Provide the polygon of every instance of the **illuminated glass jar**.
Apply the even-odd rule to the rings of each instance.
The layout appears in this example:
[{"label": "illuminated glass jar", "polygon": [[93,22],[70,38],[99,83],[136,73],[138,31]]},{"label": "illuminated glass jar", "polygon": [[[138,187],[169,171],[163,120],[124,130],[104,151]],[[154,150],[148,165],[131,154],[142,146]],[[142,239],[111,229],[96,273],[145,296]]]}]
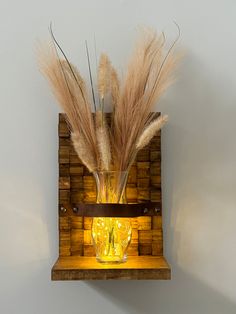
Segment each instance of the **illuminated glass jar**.
[{"label": "illuminated glass jar", "polygon": [[[92,229],[92,238],[96,253],[97,262],[110,263],[119,263],[127,261],[127,250],[131,240],[131,235],[132,231],[130,218],[99,217],[93,218]],[[125,195],[125,191],[128,174],[126,171],[101,171],[99,172],[94,172],[93,174],[95,178],[97,189],[97,203],[126,203]]]}]

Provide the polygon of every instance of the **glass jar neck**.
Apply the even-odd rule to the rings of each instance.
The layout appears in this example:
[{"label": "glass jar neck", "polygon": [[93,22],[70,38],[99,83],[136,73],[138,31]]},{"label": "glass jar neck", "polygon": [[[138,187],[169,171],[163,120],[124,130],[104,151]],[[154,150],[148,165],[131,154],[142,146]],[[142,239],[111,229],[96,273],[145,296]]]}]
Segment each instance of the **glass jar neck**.
[{"label": "glass jar neck", "polygon": [[125,197],[125,191],[128,175],[128,171],[97,171],[93,173],[95,179],[97,191],[97,203],[124,203],[126,202]]}]

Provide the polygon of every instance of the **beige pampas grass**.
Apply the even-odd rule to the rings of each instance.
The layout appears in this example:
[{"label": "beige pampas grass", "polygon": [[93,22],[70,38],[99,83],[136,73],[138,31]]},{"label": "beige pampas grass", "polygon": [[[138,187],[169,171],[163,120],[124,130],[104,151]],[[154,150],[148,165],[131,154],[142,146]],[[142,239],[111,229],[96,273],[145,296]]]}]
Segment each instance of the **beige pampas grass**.
[{"label": "beige pampas grass", "polygon": [[104,99],[107,92],[109,91],[110,87],[110,82],[111,68],[111,64],[109,59],[107,55],[103,53],[100,57],[98,71],[98,85],[99,97],[102,102],[104,102]]},{"label": "beige pampas grass", "polygon": [[100,153],[101,165],[101,170],[106,170],[107,172],[110,168],[111,156],[110,147],[110,143],[108,135],[107,129],[102,126],[96,130],[97,139],[98,143],[98,148]]},{"label": "beige pampas grass", "polygon": [[[88,155],[88,161],[86,161],[86,154],[82,153],[82,159],[86,166],[88,165],[89,169],[96,169],[95,163],[98,159],[98,150],[96,140],[96,135],[93,117],[92,115],[91,106],[84,81],[75,67],[67,61],[59,58],[55,46],[51,44],[40,47],[39,54],[39,65],[41,71],[49,81],[51,88],[55,96],[66,115],[67,120],[71,130],[76,136],[73,141],[74,145],[78,139],[77,152],[79,147],[82,147],[83,151],[89,151],[93,158],[93,162],[91,165],[91,157]],[[79,139],[80,135],[82,139]]]},{"label": "beige pampas grass", "polygon": [[168,116],[166,115],[159,117],[150,123],[143,132],[138,140],[136,144],[136,149],[139,150],[143,148],[148,145],[151,140],[156,134],[165,124],[168,120]]},{"label": "beige pampas grass", "polygon": [[[173,74],[179,57],[172,52],[176,41],[166,50],[165,34],[158,35],[154,30],[145,29],[140,38],[129,61],[124,80],[120,85],[119,78],[107,55],[103,53],[100,58],[97,76],[100,108],[96,108],[88,48],[86,43],[86,47],[95,114],[91,110],[91,100],[84,81],[76,67],[70,63],[51,31],[53,42],[41,48],[39,52],[39,61],[40,69],[47,79],[56,98],[65,113],[71,131],[73,144],[77,153],[81,160],[91,172],[95,171],[112,169],[125,171],[129,169],[139,150],[146,146],[159,129],[165,124],[167,117],[163,116],[156,119],[153,112],[153,107],[173,80]],[[113,107],[110,124],[106,120],[106,116],[104,112],[105,99],[110,100],[106,95],[111,96]],[[64,57],[58,56],[60,51]]]},{"label": "beige pampas grass", "polygon": [[96,171],[97,167],[96,165],[96,161],[91,151],[90,151],[85,139],[84,138],[81,134],[73,133],[71,133],[71,139],[75,150],[83,164],[87,167],[90,172],[92,172]]},{"label": "beige pampas grass", "polygon": [[118,103],[120,95],[120,84],[119,80],[118,75],[115,69],[112,66],[111,71],[111,89],[112,103],[114,107],[117,103]]},{"label": "beige pampas grass", "polygon": [[102,111],[97,111],[95,116],[96,122],[96,132],[98,147],[100,159],[99,161],[101,170],[106,170],[106,171],[110,169],[111,159],[111,148],[109,136],[109,132],[106,120],[105,115]]},{"label": "beige pampas grass", "polygon": [[160,36],[154,30],[146,29],[136,47],[129,63],[123,88],[118,102],[115,108],[114,117],[114,148],[117,166],[119,170],[124,170],[130,168],[130,162],[134,161],[134,156],[136,149],[136,144],[143,131],[153,120],[152,110],[154,105],[163,93],[172,80],[172,76],[176,63],[176,56],[172,54],[170,49],[165,52],[165,38],[162,33]]}]

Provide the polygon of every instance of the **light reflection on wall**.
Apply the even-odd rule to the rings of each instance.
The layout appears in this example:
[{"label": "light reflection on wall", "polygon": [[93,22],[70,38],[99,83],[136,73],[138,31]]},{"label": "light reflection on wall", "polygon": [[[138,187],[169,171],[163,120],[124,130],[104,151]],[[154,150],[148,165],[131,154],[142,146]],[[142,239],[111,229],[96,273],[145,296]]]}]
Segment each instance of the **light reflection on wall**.
[{"label": "light reflection on wall", "polygon": [[[17,178],[10,177],[4,179],[4,186],[0,188],[5,198],[1,199],[1,221],[0,236],[1,258],[1,266],[12,266],[46,259],[50,256],[49,239],[46,217],[44,218],[42,214],[46,208],[43,192],[40,189],[40,187],[24,178],[19,179]],[[55,220],[56,218],[56,209],[55,211]]]},{"label": "light reflection on wall", "polygon": [[[217,165],[207,164],[196,166],[192,165],[187,169],[183,169],[183,165],[178,175],[179,180],[174,183],[171,203],[172,208],[170,216],[171,231],[172,235],[171,252],[171,258],[181,269],[222,294],[234,300],[235,296],[235,276],[235,272],[236,258],[235,254],[236,240],[234,249],[232,246],[232,241],[235,237],[235,228],[236,214],[235,201],[233,197],[233,189],[235,178],[227,169],[226,164],[224,173],[215,171]],[[218,165],[218,169],[221,169],[222,165]],[[228,185],[230,180],[233,185]],[[199,167],[198,171],[195,167]]]}]

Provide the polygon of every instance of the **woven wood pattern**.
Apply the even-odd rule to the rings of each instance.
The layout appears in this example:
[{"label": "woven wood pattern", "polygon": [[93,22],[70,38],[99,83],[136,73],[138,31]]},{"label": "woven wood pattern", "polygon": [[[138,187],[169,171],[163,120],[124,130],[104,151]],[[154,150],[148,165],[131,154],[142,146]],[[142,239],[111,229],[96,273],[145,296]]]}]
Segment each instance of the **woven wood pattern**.
[{"label": "woven wood pattern", "polygon": [[[96,187],[94,179],[91,173],[81,163],[70,141],[70,134],[63,114],[59,114],[59,206],[66,203],[76,204],[77,203],[96,203]],[[126,191],[127,203],[140,203],[148,201],[161,202],[161,132],[153,138],[148,147],[140,151],[135,162],[130,171]],[[91,231],[92,217],[77,217],[68,213],[63,213],[59,211],[59,256],[94,256],[95,254],[91,237]],[[163,256],[162,218],[161,214],[154,217],[144,217],[132,218],[132,236],[131,243],[128,250],[128,255],[133,256],[144,255]]]}]

